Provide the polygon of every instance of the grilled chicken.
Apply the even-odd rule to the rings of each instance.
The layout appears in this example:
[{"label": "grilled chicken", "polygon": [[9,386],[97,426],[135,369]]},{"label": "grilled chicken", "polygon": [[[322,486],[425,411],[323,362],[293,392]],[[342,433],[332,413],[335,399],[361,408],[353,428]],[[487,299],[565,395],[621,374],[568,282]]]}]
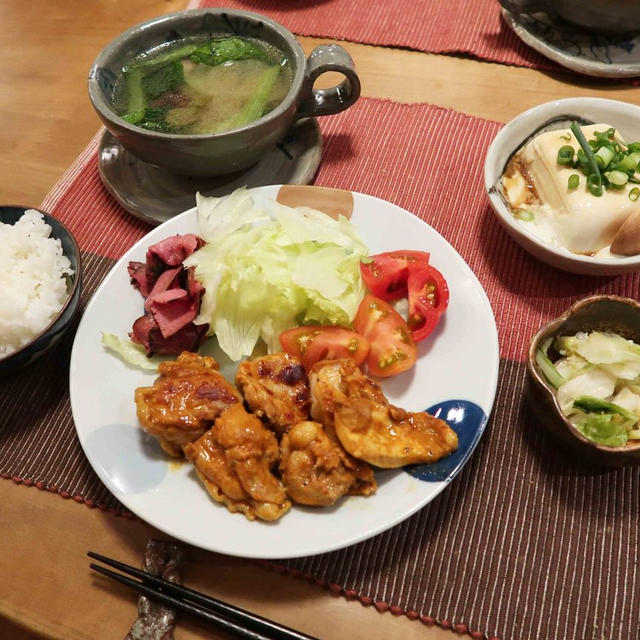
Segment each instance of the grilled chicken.
[{"label": "grilled chicken", "polygon": [[308,419],[310,401],[308,380],[302,364],[295,356],[281,352],[244,362],[239,365],[235,380],[244,397],[247,404],[256,415],[267,420],[278,435],[284,434],[293,424]]},{"label": "grilled chicken", "polygon": [[318,422],[304,421],[296,424],[282,437],[280,471],[287,494],[297,503],[314,506],[328,506],[333,504],[342,496],[346,494],[370,495],[377,489],[373,470],[369,465],[351,458],[336,439],[329,436]]},{"label": "grilled chicken", "polygon": [[145,430],[159,439],[161,447],[171,456],[182,457],[182,446],[197,439],[212,426],[217,417],[227,408],[241,401],[240,396],[235,388],[219,373],[217,361],[210,357],[202,357],[194,353],[184,352],[176,360],[163,362],[158,367],[160,375],[151,387],[140,387],[135,390],[135,399],[138,419]]},{"label": "grilled chicken", "polygon": [[228,409],[217,418],[213,427],[196,441],[185,446],[184,451],[187,458],[195,467],[198,475],[212,497],[217,501],[225,504],[230,512],[241,512],[250,520],[257,518],[268,521],[276,520],[286,513],[291,506],[282,484],[271,471],[279,459],[278,444],[275,435],[255,416],[246,412],[241,404],[237,404]]},{"label": "grilled chicken", "polygon": [[409,464],[434,462],[457,449],[458,443],[457,435],[445,422],[424,412],[413,413],[391,405],[387,400],[379,386],[364,375],[352,361],[348,360],[320,361],[312,367],[309,375],[312,400],[311,416],[324,424],[327,429],[333,428],[340,442],[348,453],[377,467],[394,468]]}]

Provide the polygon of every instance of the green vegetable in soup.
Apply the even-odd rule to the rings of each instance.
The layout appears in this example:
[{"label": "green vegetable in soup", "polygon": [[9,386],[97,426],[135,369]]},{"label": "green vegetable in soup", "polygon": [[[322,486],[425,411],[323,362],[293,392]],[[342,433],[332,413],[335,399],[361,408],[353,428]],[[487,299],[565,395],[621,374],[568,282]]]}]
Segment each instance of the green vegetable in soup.
[{"label": "green vegetable in soup", "polygon": [[176,89],[183,80],[184,76],[183,71],[182,61],[176,60],[153,70],[142,78],[142,88],[146,97],[150,101],[159,97],[163,94]]},{"label": "green vegetable in soup", "polygon": [[190,44],[170,50],[166,53],[151,57],[141,59],[127,66],[126,71],[134,68],[145,69],[155,68],[161,65],[172,62],[181,60],[191,55],[198,48],[196,44]]},{"label": "green vegetable in soup", "polygon": [[291,85],[292,73],[290,65],[281,52],[268,43],[237,37],[229,37],[210,40],[166,45],[137,57],[127,64],[116,84],[113,99],[113,106],[123,119],[134,125],[157,132],[186,134],[202,134],[223,132],[247,125],[274,109],[285,97]]},{"label": "green vegetable in soup", "polygon": [[278,77],[280,70],[278,66],[271,66],[266,69],[262,75],[259,83],[252,98],[245,104],[241,112],[236,116],[225,122],[220,126],[220,130],[226,130],[241,127],[261,117],[265,112],[265,108],[269,98],[272,89]]},{"label": "green vegetable in soup", "polygon": [[181,61],[175,61],[166,64],[145,74],[142,68],[138,67],[131,68],[125,72],[126,85],[128,94],[128,111],[122,117],[129,122],[147,128],[166,131],[165,121],[166,109],[160,112],[157,107],[151,109],[147,106],[150,102],[164,94],[176,89],[183,81],[183,69]]},{"label": "green vegetable in soup", "polygon": [[253,42],[235,37],[233,38],[215,39],[199,47],[188,56],[193,62],[215,66],[231,61],[250,59],[256,59],[268,62],[269,57],[264,48]]},{"label": "green vegetable in soup", "polygon": [[128,107],[127,113],[121,117],[129,122],[135,124],[141,121],[144,117],[144,111],[146,102],[142,86],[142,71],[139,69],[132,69],[125,72],[124,76],[124,80],[126,88]]}]

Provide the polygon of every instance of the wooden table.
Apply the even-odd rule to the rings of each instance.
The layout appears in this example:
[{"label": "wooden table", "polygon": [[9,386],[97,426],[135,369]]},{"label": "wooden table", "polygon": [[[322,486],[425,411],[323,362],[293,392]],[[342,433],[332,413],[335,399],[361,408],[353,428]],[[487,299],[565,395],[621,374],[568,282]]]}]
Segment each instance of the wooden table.
[{"label": "wooden table", "polygon": [[[97,52],[118,33],[144,19],[184,8],[184,0],[104,0],[100,3],[77,0],[44,1],[4,0],[0,5],[0,43],[3,64],[0,81],[0,190],[2,203],[37,206],[98,129],[99,122],[89,103],[86,86],[87,73]],[[90,548],[138,566],[146,539],[159,534],[146,524],[114,516],[33,488],[0,482],[0,637],[18,639],[42,637],[95,640],[123,637],[135,616],[135,595],[90,575],[84,553]],[[640,88],[560,74],[551,74],[458,58],[345,43],[357,66],[365,96],[385,97],[405,102],[429,102],[503,122],[534,105],[553,99],[575,96],[598,96],[640,103]],[[326,640],[346,638],[368,640],[395,638],[445,640],[454,638],[453,632],[415,622],[351,602],[307,581],[271,572],[252,562],[194,550],[184,570],[189,585]],[[224,637],[181,618],[177,638]],[[311,50],[321,40],[301,38],[305,50]]]}]

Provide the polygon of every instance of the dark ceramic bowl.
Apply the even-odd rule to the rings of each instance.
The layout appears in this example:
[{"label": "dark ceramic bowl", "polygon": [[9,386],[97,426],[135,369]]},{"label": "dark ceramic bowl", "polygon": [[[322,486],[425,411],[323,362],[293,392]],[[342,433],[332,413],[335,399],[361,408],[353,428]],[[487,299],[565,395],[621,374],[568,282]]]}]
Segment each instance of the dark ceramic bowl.
[{"label": "dark ceramic bowl", "polygon": [[631,464],[640,464],[640,444],[634,444],[621,447],[609,447],[593,442],[582,435],[562,414],[553,386],[546,379],[535,360],[536,351],[547,338],[563,335],[573,335],[578,332],[603,331],[612,332],[640,344],[640,303],[632,299],[610,295],[596,295],[577,302],[558,318],[542,328],[534,337],[531,343],[528,356],[528,372],[526,390],[528,401],[541,423],[573,453],[592,462],[610,466],[619,466]]},{"label": "dark ceramic bowl", "polygon": [[44,220],[51,228],[51,237],[55,238],[60,240],[64,254],[70,261],[74,274],[67,277],[67,297],[61,309],[45,329],[15,352],[0,358],[0,375],[11,373],[31,363],[43,354],[58,341],[69,326],[78,308],[81,290],[82,270],[80,251],[72,234],[60,221],[45,212],[33,207],[11,206],[0,206],[0,222],[7,224],[14,224],[23,214],[27,209],[34,209],[42,213]]},{"label": "dark ceramic bowl", "polygon": [[[338,44],[322,45],[315,48],[308,58],[292,33],[271,19],[251,12],[223,8],[191,10],[165,15],[135,26],[118,36],[99,53],[89,73],[89,97],[100,119],[121,145],[142,161],[161,167],[173,173],[190,176],[211,176],[231,173],[248,168],[280,142],[297,119],[334,114],[351,106],[360,96],[360,83],[348,52]],[[135,57],[161,45],[194,37],[228,37],[234,35],[250,38],[255,37],[270,44],[282,52],[291,64],[293,75],[290,91],[276,108],[254,121],[232,130],[207,134],[175,134],[151,131],[129,123],[117,115],[112,106],[115,85],[125,66]],[[327,71],[339,72],[345,77],[339,86],[328,89],[313,89],[317,77]]]}]

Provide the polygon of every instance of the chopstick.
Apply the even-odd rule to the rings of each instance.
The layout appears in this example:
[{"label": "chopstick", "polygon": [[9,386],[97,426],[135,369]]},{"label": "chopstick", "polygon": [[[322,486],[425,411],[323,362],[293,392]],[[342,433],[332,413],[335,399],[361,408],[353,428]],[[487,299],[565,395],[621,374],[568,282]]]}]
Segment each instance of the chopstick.
[{"label": "chopstick", "polygon": [[179,611],[190,614],[236,635],[253,640],[318,640],[310,636],[201,593],[155,576],[136,568],[91,551],[88,551],[88,556],[139,579],[135,580],[91,562],[90,568],[103,575],[128,586]]}]

